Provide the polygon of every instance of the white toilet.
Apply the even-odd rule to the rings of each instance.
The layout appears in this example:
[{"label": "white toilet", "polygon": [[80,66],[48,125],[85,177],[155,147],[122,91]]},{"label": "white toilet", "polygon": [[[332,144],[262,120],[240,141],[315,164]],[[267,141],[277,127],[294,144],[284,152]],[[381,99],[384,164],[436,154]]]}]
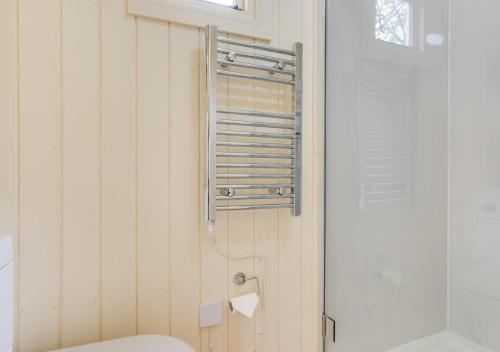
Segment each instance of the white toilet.
[{"label": "white toilet", "polygon": [[147,335],[142,335],[138,336],[129,337],[85,345],[66,348],[56,351],[73,352],[195,352],[195,350],[187,344],[179,340],[169,336]]}]

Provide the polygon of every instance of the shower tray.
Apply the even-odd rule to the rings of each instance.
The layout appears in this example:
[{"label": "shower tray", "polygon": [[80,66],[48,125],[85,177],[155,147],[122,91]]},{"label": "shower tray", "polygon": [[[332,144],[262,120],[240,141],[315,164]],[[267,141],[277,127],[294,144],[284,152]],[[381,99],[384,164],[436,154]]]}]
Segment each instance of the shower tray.
[{"label": "shower tray", "polygon": [[492,351],[478,344],[451,332],[445,332],[434,335],[396,347],[385,352],[492,352]]}]

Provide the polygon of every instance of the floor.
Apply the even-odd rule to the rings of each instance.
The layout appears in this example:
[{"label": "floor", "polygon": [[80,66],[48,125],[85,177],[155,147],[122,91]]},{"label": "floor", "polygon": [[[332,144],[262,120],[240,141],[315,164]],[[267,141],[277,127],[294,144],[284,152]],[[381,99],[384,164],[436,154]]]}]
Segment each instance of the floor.
[{"label": "floor", "polygon": [[492,351],[484,347],[451,332],[445,332],[409,343],[387,351],[388,352],[492,352]]}]

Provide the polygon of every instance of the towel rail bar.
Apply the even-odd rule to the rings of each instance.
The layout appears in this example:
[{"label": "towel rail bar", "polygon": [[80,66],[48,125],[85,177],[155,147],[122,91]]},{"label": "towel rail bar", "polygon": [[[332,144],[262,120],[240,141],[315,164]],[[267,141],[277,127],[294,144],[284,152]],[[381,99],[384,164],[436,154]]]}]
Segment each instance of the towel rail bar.
[{"label": "towel rail bar", "polygon": [[294,194],[288,193],[287,194],[279,195],[272,194],[264,195],[249,195],[227,196],[223,196],[221,195],[217,196],[217,200],[248,200],[279,199],[285,199],[294,198]]},{"label": "towel rail bar", "polygon": [[293,179],[295,176],[292,174],[287,175],[285,174],[218,174],[215,176],[219,179]]},{"label": "towel rail bar", "polygon": [[284,204],[254,205],[244,205],[222,206],[216,206],[216,209],[222,211],[229,211],[250,210],[270,209],[283,208],[294,208],[294,204],[292,203],[288,203],[290,204]]},{"label": "towel rail bar", "polygon": [[255,69],[253,70],[263,71],[271,73],[284,74],[293,76],[295,75],[295,71],[287,69],[282,69],[269,66],[253,64],[244,62],[231,61],[219,59],[217,63],[223,67],[226,66],[231,66],[249,69]]},{"label": "towel rail bar", "polygon": [[232,136],[251,137],[267,138],[282,139],[294,139],[296,135],[289,134],[273,133],[259,132],[241,131],[221,130],[217,130],[217,134],[220,135]]},{"label": "towel rail bar", "polygon": [[238,72],[223,70],[218,70],[217,72],[219,75],[231,77],[235,78],[250,79],[261,81],[271,82],[276,83],[291,85],[295,85],[295,81],[291,80],[284,79],[271,77],[259,76],[260,75],[249,74]]},{"label": "towel rail bar", "polygon": [[275,64],[280,64],[280,63],[284,65],[295,66],[296,64],[295,60],[285,59],[277,57],[273,57],[265,55],[252,53],[243,51],[227,49],[228,48],[218,48],[217,51],[222,54],[228,55],[229,54],[236,56],[263,61],[277,63]]},{"label": "towel rail bar", "polygon": [[218,37],[217,39],[219,43],[221,43],[239,46],[256,49],[266,51],[272,52],[280,54],[283,54],[291,56],[295,56],[295,52],[291,50],[282,49],[273,47],[271,46],[260,44],[256,44],[248,42]]},{"label": "towel rail bar", "polygon": [[236,120],[224,119],[219,119],[216,124],[229,125],[237,126],[258,127],[265,128],[282,129],[286,129],[295,130],[295,125],[273,123],[258,122],[248,121]]},{"label": "towel rail bar", "polygon": [[245,158],[268,159],[290,159],[288,160],[294,159],[294,155],[288,154],[284,154],[262,153],[248,153],[226,152],[217,152],[215,157],[237,158]]},{"label": "towel rail bar", "polygon": [[222,189],[242,189],[249,190],[254,189],[252,190],[259,189],[275,189],[279,188],[288,189],[293,189],[294,185],[292,184],[246,184],[248,185],[242,184],[219,184],[218,186],[217,184],[217,189],[221,190]]},{"label": "towel rail bar", "polygon": [[259,148],[283,149],[294,149],[294,145],[290,144],[265,143],[242,142],[231,142],[217,141],[217,146],[238,147]]},{"label": "towel rail bar", "polygon": [[294,169],[295,165],[283,164],[270,164],[272,163],[267,164],[245,163],[217,163],[217,168],[246,168],[267,169]]},{"label": "towel rail bar", "polygon": [[216,113],[226,114],[239,115],[243,115],[257,117],[262,117],[280,119],[291,120],[295,120],[296,115],[292,114],[277,113],[260,111],[246,110],[226,108],[218,108]]}]

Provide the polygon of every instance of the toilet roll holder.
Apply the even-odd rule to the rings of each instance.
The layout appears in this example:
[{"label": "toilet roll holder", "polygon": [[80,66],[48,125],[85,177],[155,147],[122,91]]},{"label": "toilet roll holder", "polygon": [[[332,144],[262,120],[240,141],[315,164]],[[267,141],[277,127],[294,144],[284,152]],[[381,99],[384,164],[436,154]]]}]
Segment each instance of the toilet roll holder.
[{"label": "toilet roll holder", "polygon": [[259,297],[260,295],[260,282],[258,277],[257,276],[247,277],[245,273],[241,272],[238,272],[234,274],[233,278],[233,282],[234,284],[239,286],[243,285],[248,281],[252,280],[256,280],[257,289],[257,293]]}]

